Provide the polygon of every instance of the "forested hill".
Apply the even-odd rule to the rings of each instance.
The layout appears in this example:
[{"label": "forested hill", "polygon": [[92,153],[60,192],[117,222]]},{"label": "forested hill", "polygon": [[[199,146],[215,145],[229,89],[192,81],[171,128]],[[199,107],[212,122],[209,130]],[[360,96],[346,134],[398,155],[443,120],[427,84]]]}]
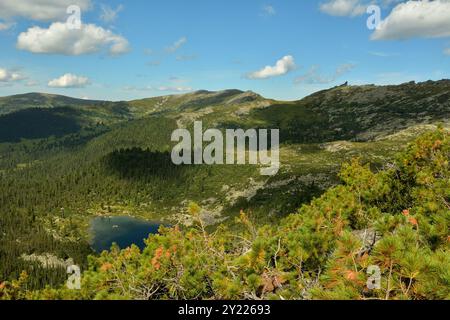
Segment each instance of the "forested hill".
[{"label": "forested hill", "polygon": [[[55,126],[56,136],[75,131],[74,126],[81,128],[101,123],[105,125],[151,116],[163,116],[177,120],[180,126],[186,125],[196,119],[210,122],[213,127],[230,125],[279,127],[285,140],[297,142],[314,140],[370,140],[419,124],[434,123],[438,121],[448,122],[450,89],[450,80],[419,82],[412,82],[399,85],[385,86],[366,85],[362,86],[351,86],[345,85],[318,92],[298,101],[285,102],[267,99],[251,91],[229,90],[215,92],[205,91],[197,91],[192,93],[118,102],[77,99],[56,95],[34,93],[5,97],[0,97],[0,121],[4,129],[11,123],[29,124],[48,131]],[[59,127],[69,127],[68,132],[60,132]],[[0,140],[5,140],[4,133],[0,133]],[[18,132],[16,138],[22,138]],[[45,134],[37,135],[39,138]]]},{"label": "forested hill", "polygon": [[22,94],[4,97],[0,97],[0,114],[5,114],[18,111],[29,108],[50,108],[72,106],[80,107],[85,106],[96,106],[105,103],[104,101],[100,101],[80,99],[63,96],[59,95],[42,93],[29,93],[25,94]]},{"label": "forested hill", "polygon": [[[101,215],[127,215],[187,226],[193,222],[186,205],[193,200],[201,206],[201,218],[212,229],[221,223],[235,229],[234,218],[242,209],[252,214],[258,222],[276,224],[282,218],[340,182],[337,175],[343,163],[357,156],[377,171],[391,162],[397,152],[420,133],[433,129],[438,125],[449,128],[450,102],[450,80],[388,86],[340,86],[316,93],[298,101],[277,101],[265,98],[251,91],[229,90],[214,92],[204,91],[138,100],[113,102],[86,100],[36,93],[0,98],[0,279],[15,277],[24,269],[35,274],[36,286],[59,281],[66,275],[63,269],[55,273],[23,260],[23,255],[51,253],[62,259],[72,258],[81,265],[86,264],[86,256],[90,252],[87,233],[91,217]],[[258,167],[248,165],[236,166],[173,166],[170,160],[170,152],[174,144],[170,140],[171,131],[181,127],[191,128],[194,120],[202,120],[205,128],[280,128],[280,172],[274,177],[260,176]]]}]

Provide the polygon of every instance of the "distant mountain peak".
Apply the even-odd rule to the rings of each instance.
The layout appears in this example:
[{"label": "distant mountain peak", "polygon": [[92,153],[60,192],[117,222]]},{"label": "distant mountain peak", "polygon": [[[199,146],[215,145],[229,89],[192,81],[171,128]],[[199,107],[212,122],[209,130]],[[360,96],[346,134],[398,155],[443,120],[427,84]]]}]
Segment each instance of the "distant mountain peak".
[{"label": "distant mountain peak", "polygon": [[203,90],[198,90],[192,93],[195,95],[227,95],[240,94],[244,92],[244,91],[237,89],[226,89],[222,90],[215,91]]}]

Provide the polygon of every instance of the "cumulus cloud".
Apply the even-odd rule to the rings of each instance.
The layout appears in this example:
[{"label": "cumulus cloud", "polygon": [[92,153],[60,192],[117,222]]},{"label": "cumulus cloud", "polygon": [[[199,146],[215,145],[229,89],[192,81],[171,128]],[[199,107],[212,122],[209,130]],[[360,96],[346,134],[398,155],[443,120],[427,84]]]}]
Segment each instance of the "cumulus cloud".
[{"label": "cumulus cloud", "polygon": [[14,23],[0,22],[0,31],[4,31],[8,30],[14,26],[15,25]]},{"label": "cumulus cloud", "polygon": [[379,1],[371,0],[375,3],[379,3],[383,8],[388,8],[392,6],[396,5],[401,2],[406,2],[409,0],[377,0]]},{"label": "cumulus cloud", "polygon": [[415,37],[428,38],[446,37],[450,36],[450,0],[436,0],[432,1],[424,0],[422,1],[410,1],[403,3],[397,5],[388,16],[380,24],[371,37],[372,40],[393,40],[413,38]]},{"label": "cumulus cloud", "polygon": [[175,42],[164,50],[168,53],[173,53],[179,50],[183,45],[187,43],[187,38],[185,37],[183,37],[181,38]]},{"label": "cumulus cloud", "polygon": [[386,58],[389,57],[397,56],[400,54],[396,53],[390,53],[378,51],[369,51],[368,53],[373,56]]},{"label": "cumulus cloud", "polygon": [[275,8],[271,5],[265,4],[267,5],[263,5],[262,10],[262,15],[267,16],[273,16],[277,13],[276,12]]},{"label": "cumulus cloud", "polygon": [[42,21],[48,21],[68,18],[67,17],[67,8],[72,5],[78,5],[83,12],[91,8],[91,0],[11,0],[0,0],[0,18],[5,19],[10,19],[16,17],[22,17],[28,19]]},{"label": "cumulus cloud", "polygon": [[125,7],[121,4],[115,9],[111,8],[110,6],[104,5],[101,6],[101,11],[100,18],[103,22],[107,23],[111,23],[115,21],[118,17],[118,15],[124,8]]},{"label": "cumulus cloud", "polygon": [[295,69],[295,65],[294,56],[288,55],[282,58],[276,62],[275,66],[267,66],[258,71],[252,72],[246,75],[246,78],[251,79],[265,79],[278,76],[284,75]]},{"label": "cumulus cloud", "polygon": [[48,84],[49,87],[60,88],[82,88],[89,84],[90,83],[88,78],[87,77],[79,76],[72,74],[68,73],[58,78],[51,80]]},{"label": "cumulus cloud", "polygon": [[7,83],[18,81],[25,79],[26,77],[21,74],[21,73],[11,70],[6,69],[4,68],[0,68],[0,82]]},{"label": "cumulus cloud", "polygon": [[359,0],[329,0],[329,1],[320,5],[320,10],[325,13],[334,16],[357,16],[361,15],[365,13],[367,8],[367,4],[365,5]]},{"label": "cumulus cloud", "polygon": [[56,22],[51,24],[47,29],[36,26],[28,29],[26,32],[22,32],[18,37],[17,44],[17,49],[25,50],[33,53],[48,54],[79,55],[93,53],[100,51],[106,48],[109,53],[115,55],[126,53],[129,49],[129,43],[125,38],[101,27],[91,24],[82,24],[80,29],[74,29],[65,23]]},{"label": "cumulus cloud", "polygon": [[396,4],[400,2],[405,2],[405,0],[327,0],[326,2],[322,2],[319,6],[319,8],[323,13],[334,16],[345,16],[352,17],[359,16],[365,14],[368,7],[373,4],[381,6],[383,8],[389,8]]},{"label": "cumulus cloud", "polygon": [[354,64],[343,64],[338,66],[333,74],[329,75],[324,75],[320,74],[320,67],[316,65],[312,66],[307,73],[298,77],[294,80],[294,83],[321,84],[328,84],[333,82],[337,80],[341,76],[351,71],[355,66]]}]

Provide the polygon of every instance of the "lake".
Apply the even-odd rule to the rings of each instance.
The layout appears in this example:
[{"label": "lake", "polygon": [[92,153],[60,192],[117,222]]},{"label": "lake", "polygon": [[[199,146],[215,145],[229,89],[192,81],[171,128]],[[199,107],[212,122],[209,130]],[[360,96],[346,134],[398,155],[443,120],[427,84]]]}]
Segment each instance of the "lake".
[{"label": "lake", "polygon": [[100,252],[110,249],[112,244],[115,243],[122,249],[134,244],[143,249],[145,245],[143,240],[148,238],[149,234],[154,234],[158,232],[159,226],[162,224],[125,216],[115,216],[113,217],[96,217],[91,220],[91,231],[92,237],[91,246],[95,251]]}]

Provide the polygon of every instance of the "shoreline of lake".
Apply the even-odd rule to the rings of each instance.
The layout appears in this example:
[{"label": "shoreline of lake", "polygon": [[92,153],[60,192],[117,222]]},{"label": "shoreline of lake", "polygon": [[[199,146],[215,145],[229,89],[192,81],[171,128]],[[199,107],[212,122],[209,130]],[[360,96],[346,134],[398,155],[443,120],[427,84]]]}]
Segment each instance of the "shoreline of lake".
[{"label": "shoreline of lake", "polygon": [[163,223],[154,221],[150,221],[128,216],[98,216],[92,218],[90,222],[89,235],[90,233],[90,245],[95,252],[100,253],[105,250],[109,251],[113,243],[115,243],[122,249],[135,244],[141,249],[145,248],[144,239],[147,239],[150,234],[156,234]]}]

